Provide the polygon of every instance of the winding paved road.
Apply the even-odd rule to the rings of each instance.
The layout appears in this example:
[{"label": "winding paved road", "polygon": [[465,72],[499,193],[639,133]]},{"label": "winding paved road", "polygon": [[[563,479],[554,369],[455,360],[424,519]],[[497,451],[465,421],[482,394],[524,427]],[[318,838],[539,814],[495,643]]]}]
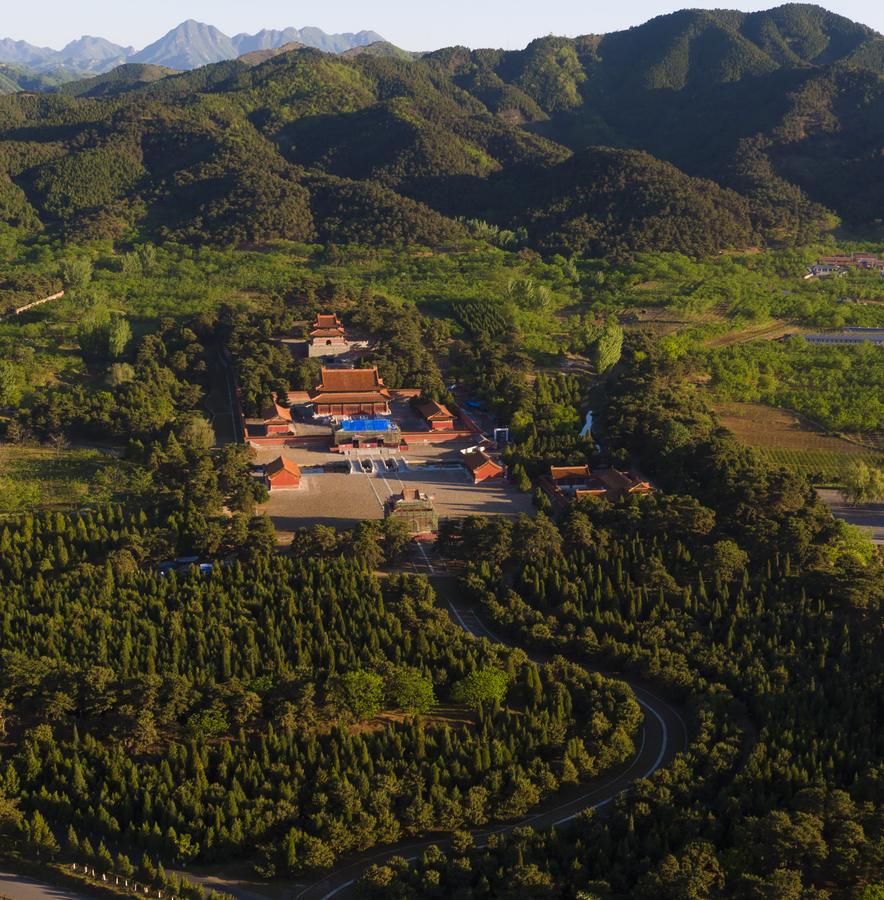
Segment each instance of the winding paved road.
[{"label": "winding paved road", "polygon": [[[528,826],[542,829],[564,824],[585,811],[603,808],[631,786],[635,780],[648,777],[671,760],[689,744],[687,727],[679,711],[642,685],[630,679],[614,675],[630,685],[645,715],[638,739],[638,749],[631,760],[580,785],[561,790],[538,807],[532,815],[496,828],[473,831],[477,845],[482,847],[489,835],[506,833],[517,827]],[[270,896],[287,900],[328,900],[346,897],[367,866],[382,863],[393,856],[403,856],[410,861],[416,859],[431,845],[443,847],[448,843],[444,834],[428,838],[404,842],[381,849],[376,848],[350,858],[315,882],[265,884],[257,880],[242,880],[221,874],[196,876],[193,872],[187,874],[207,887],[226,892],[239,900],[265,900]],[[436,572],[429,558],[425,557],[429,577],[435,584],[439,597],[447,602],[453,620],[469,633],[477,637],[512,646],[489,629],[469,606],[453,599],[444,587],[449,578]],[[74,895],[15,876],[0,876],[0,896],[4,892],[14,900],[74,900]],[[534,656],[535,661],[542,663],[544,658]]]},{"label": "winding paved road", "polygon": [[[535,813],[497,828],[473,831],[477,845],[481,847],[489,835],[506,833],[519,826],[530,826],[541,829],[563,824],[585,811],[599,809],[610,803],[637,779],[646,778],[670,761],[689,744],[687,727],[680,713],[645,687],[627,678],[622,678],[632,689],[646,717],[639,735],[637,752],[631,760],[579,786],[561,791],[541,805]],[[399,844],[382,850],[374,849],[353,858],[315,882],[285,895],[290,900],[328,900],[345,897],[361,874],[369,865],[382,863],[393,856],[403,856],[410,861],[416,859],[431,845],[444,847],[447,841],[443,835]],[[449,596],[446,601],[454,621],[470,634],[497,643],[513,645],[492,632],[471,608]],[[439,589],[443,577],[433,574],[433,565],[428,558],[426,563],[441,600],[449,592]],[[227,885],[226,889],[237,895],[235,885]],[[544,662],[540,657],[532,657],[539,662]],[[245,894],[241,900],[250,900]]]}]

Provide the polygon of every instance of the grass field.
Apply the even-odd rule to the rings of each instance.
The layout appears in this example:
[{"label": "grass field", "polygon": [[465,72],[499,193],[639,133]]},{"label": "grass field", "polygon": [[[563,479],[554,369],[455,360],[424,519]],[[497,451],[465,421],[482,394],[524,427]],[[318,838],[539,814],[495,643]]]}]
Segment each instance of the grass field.
[{"label": "grass field", "polygon": [[0,445],[0,515],[36,509],[70,509],[94,502],[108,501],[125,481],[125,475],[120,474],[125,464],[96,450],[82,449],[56,451],[50,448],[13,445]]},{"label": "grass field", "polygon": [[842,472],[852,459],[861,458],[872,464],[884,467],[884,453],[836,437],[814,428],[790,412],[760,404],[731,402],[716,404],[715,408],[723,425],[735,434],[740,440],[756,449],[770,463],[798,471],[819,485],[838,486],[841,482]]}]

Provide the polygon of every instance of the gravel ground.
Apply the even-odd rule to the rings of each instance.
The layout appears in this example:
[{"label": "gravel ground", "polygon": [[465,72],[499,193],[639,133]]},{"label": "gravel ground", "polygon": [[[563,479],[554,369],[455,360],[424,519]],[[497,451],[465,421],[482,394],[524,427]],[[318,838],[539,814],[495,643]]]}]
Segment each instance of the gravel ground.
[{"label": "gravel ground", "polygon": [[[348,474],[328,473],[303,475],[300,489],[274,492],[264,509],[273,521],[281,540],[287,539],[296,528],[322,524],[337,528],[348,528],[362,520],[383,518],[385,500],[405,487],[415,487],[433,497],[440,518],[455,517],[473,514],[510,515],[532,511],[531,497],[516,490],[514,486],[501,479],[491,480],[475,486],[463,468],[444,468],[435,466],[457,461],[458,453],[437,448],[421,448],[421,453],[408,452],[395,473],[388,470]],[[285,449],[285,455],[303,467],[341,461],[341,455],[300,449]],[[262,450],[260,462],[266,462],[279,453]],[[379,454],[365,451],[362,458],[379,459]]]}]

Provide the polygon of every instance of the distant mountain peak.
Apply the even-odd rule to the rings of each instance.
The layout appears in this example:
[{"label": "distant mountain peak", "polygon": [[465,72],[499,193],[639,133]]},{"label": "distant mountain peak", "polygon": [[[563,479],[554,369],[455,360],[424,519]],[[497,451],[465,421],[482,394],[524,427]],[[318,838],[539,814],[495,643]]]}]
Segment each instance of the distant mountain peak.
[{"label": "distant mountain peak", "polygon": [[133,55],[129,61],[136,63],[146,63],[165,66],[176,69],[190,69],[228,59],[235,58],[238,54],[229,37],[213,26],[189,18],[171,30],[165,35],[139,52]]},{"label": "distant mountain peak", "polygon": [[361,31],[354,33],[328,34],[317,27],[273,29],[263,29],[252,35],[244,33],[229,37],[213,25],[189,18],[141,50],[121,46],[99,36],[86,35],[71,41],[61,51],[7,38],[0,40],[0,63],[26,68],[38,72],[64,70],[71,75],[101,74],[125,63],[158,65],[178,70],[186,70],[262,51],[274,51],[292,45],[301,45],[336,54],[382,41],[383,37],[372,31]]}]

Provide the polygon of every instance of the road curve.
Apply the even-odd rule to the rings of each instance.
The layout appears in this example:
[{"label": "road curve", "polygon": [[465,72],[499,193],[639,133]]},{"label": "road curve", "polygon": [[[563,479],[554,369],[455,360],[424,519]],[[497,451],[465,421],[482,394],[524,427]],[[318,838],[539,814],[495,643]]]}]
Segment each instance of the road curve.
[{"label": "road curve", "polygon": [[[600,809],[610,803],[637,779],[646,778],[670,761],[688,745],[688,731],[684,719],[676,709],[642,685],[619,675],[614,676],[630,685],[645,715],[643,725],[638,736],[638,747],[632,759],[580,785],[562,790],[539,806],[533,814],[499,827],[473,831],[477,845],[481,847],[489,835],[506,833],[517,827],[528,826],[542,829],[564,824],[586,810]],[[291,900],[342,900],[368,866],[382,863],[394,856],[402,856],[411,861],[417,858],[431,845],[444,847],[448,841],[444,834],[366,851],[342,863],[313,883],[277,883],[273,895]],[[18,875],[0,874],[0,894],[20,900],[85,900],[74,894]],[[228,893],[239,900],[265,900],[264,885],[257,881],[242,881],[221,875],[196,875],[192,872],[187,875],[207,887]],[[447,603],[453,620],[470,634],[500,644],[513,645],[494,633],[468,605],[448,599]],[[541,664],[544,658],[533,656]]]},{"label": "road curve", "polygon": [[[645,715],[644,722],[638,737],[638,749],[631,760],[574,788],[561,791],[541,805],[535,813],[497,828],[476,830],[472,833],[480,847],[490,834],[505,834],[517,827],[530,826],[541,829],[563,824],[585,811],[599,809],[610,803],[636,780],[649,777],[662,766],[667,764],[688,745],[688,731],[685,721],[677,710],[643,686],[617,675],[631,687]],[[287,895],[292,900],[328,900],[345,897],[368,866],[381,863],[394,856],[402,856],[411,861],[417,858],[431,845],[444,847],[448,841],[444,835],[431,837],[364,852],[325,874],[322,878]],[[470,634],[502,644],[513,645],[492,632],[471,607],[448,598],[447,602],[453,620]],[[234,885],[225,887],[236,896]]]}]

